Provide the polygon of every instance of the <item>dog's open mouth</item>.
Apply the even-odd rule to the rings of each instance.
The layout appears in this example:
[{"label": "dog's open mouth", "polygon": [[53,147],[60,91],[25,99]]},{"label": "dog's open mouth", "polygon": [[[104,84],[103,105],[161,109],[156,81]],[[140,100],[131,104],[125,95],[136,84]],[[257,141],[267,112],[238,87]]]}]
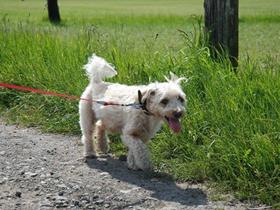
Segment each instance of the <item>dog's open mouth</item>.
[{"label": "dog's open mouth", "polygon": [[173,131],[175,133],[179,133],[181,129],[181,125],[179,119],[180,118],[170,117],[165,116],[165,118],[167,121],[169,126]]}]

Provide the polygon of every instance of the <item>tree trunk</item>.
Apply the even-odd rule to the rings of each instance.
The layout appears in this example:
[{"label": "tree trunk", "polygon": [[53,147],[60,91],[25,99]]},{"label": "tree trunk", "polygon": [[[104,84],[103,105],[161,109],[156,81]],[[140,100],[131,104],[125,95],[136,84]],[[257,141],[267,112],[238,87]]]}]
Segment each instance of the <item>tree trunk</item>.
[{"label": "tree trunk", "polygon": [[61,19],[60,20],[60,16],[58,4],[57,0],[47,0],[48,8],[48,15],[50,22],[57,23],[59,23]]},{"label": "tree trunk", "polygon": [[209,38],[210,46],[212,49],[212,56],[217,58],[217,52],[223,54],[228,53],[231,63],[235,69],[238,65],[238,10],[239,0],[204,0],[205,20],[205,26],[206,30],[209,34]]}]

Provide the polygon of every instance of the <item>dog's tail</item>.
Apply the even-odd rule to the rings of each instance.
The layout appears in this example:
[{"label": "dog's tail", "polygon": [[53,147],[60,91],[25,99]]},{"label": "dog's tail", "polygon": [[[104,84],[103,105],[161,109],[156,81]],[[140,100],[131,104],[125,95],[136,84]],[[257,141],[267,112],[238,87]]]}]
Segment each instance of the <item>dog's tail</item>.
[{"label": "dog's tail", "polygon": [[88,62],[83,68],[85,69],[88,76],[91,82],[95,83],[99,83],[103,81],[104,78],[108,78],[117,75],[117,71],[115,70],[113,66],[112,66],[105,60],[104,59],[93,54],[88,60]]}]

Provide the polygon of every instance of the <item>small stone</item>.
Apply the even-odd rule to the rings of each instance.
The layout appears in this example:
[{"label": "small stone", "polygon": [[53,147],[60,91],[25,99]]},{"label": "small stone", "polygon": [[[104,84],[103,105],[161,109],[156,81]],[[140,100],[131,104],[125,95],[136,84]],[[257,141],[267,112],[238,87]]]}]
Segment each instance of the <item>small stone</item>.
[{"label": "small stone", "polygon": [[81,202],[85,204],[91,203],[90,202],[90,200],[86,198],[82,198],[84,199],[81,199]]},{"label": "small stone", "polygon": [[157,178],[152,178],[151,181],[154,182],[158,182],[160,180]]},{"label": "small stone", "polygon": [[55,207],[58,208],[64,208],[68,206],[68,204],[67,203],[57,202],[56,204],[55,202]]},{"label": "small stone", "polygon": [[109,204],[105,204],[104,206],[105,208],[109,208],[111,206]]},{"label": "small stone", "polygon": [[66,189],[68,187],[64,184],[60,184],[56,186],[60,188]]},{"label": "small stone", "polygon": [[67,201],[67,197],[59,196],[55,198],[58,198],[56,199],[60,200]]},{"label": "small stone", "polygon": [[45,203],[41,203],[40,207],[53,207],[53,205],[49,202],[43,202]]},{"label": "small stone", "polygon": [[27,172],[25,174],[30,177],[36,177],[38,174],[37,173]]},{"label": "small stone", "polygon": [[46,197],[48,199],[49,199],[53,196],[51,194],[47,194]]},{"label": "small stone", "polygon": [[130,193],[131,192],[130,188],[129,190],[120,190],[121,193],[126,194]]},{"label": "small stone", "polygon": [[110,174],[107,172],[103,172],[99,174],[102,176],[108,176]]},{"label": "small stone", "polygon": [[5,155],[7,153],[4,151],[0,151],[0,155]]},{"label": "small stone", "polygon": [[15,193],[15,195],[16,197],[21,198],[22,193],[18,191]]},{"label": "small stone", "polygon": [[63,193],[65,192],[62,191],[58,192],[59,197],[60,196],[63,196],[65,194]]},{"label": "small stone", "polygon": [[43,174],[42,174],[41,173],[40,178],[45,178],[49,175]]},{"label": "small stone", "polygon": [[67,207],[69,202],[68,201],[66,197],[59,196],[53,197],[53,200],[56,202],[54,203],[57,208]]},{"label": "small stone", "polygon": [[100,197],[96,195],[93,195],[92,198],[94,200]]},{"label": "small stone", "polygon": [[91,210],[95,210],[96,208],[95,207],[91,205],[87,205],[86,208],[87,209]]},{"label": "small stone", "polygon": [[94,203],[98,205],[105,203],[103,202],[105,201],[101,199],[94,202]]},{"label": "small stone", "polygon": [[43,193],[39,192],[34,195],[36,196],[41,196],[42,194]]},{"label": "small stone", "polygon": [[75,191],[80,190],[80,186],[76,185],[74,185],[73,188]]},{"label": "small stone", "polygon": [[76,201],[73,201],[74,206],[80,206],[80,205],[79,201],[75,200]]},{"label": "small stone", "polygon": [[7,180],[4,179],[0,180],[0,185],[5,183],[6,181]]},{"label": "small stone", "polygon": [[41,194],[42,193],[39,192],[35,193],[35,196],[40,196]]}]

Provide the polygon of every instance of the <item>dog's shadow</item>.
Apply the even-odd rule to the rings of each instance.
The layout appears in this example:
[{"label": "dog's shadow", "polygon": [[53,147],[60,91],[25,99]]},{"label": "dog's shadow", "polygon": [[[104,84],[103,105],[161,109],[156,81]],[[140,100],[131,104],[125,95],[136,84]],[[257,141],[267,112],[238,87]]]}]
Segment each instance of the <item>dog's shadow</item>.
[{"label": "dog's shadow", "polygon": [[150,196],[156,199],[169,202],[176,202],[185,205],[192,206],[203,205],[207,204],[207,196],[201,189],[188,187],[185,189],[177,186],[175,182],[166,174],[151,172],[134,171],[127,169],[125,162],[109,157],[105,158],[97,159],[89,159],[86,161],[87,165],[91,168],[98,169],[105,172],[108,172],[112,177],[124,182],[130,183],[146,189],[153,192]]}]

